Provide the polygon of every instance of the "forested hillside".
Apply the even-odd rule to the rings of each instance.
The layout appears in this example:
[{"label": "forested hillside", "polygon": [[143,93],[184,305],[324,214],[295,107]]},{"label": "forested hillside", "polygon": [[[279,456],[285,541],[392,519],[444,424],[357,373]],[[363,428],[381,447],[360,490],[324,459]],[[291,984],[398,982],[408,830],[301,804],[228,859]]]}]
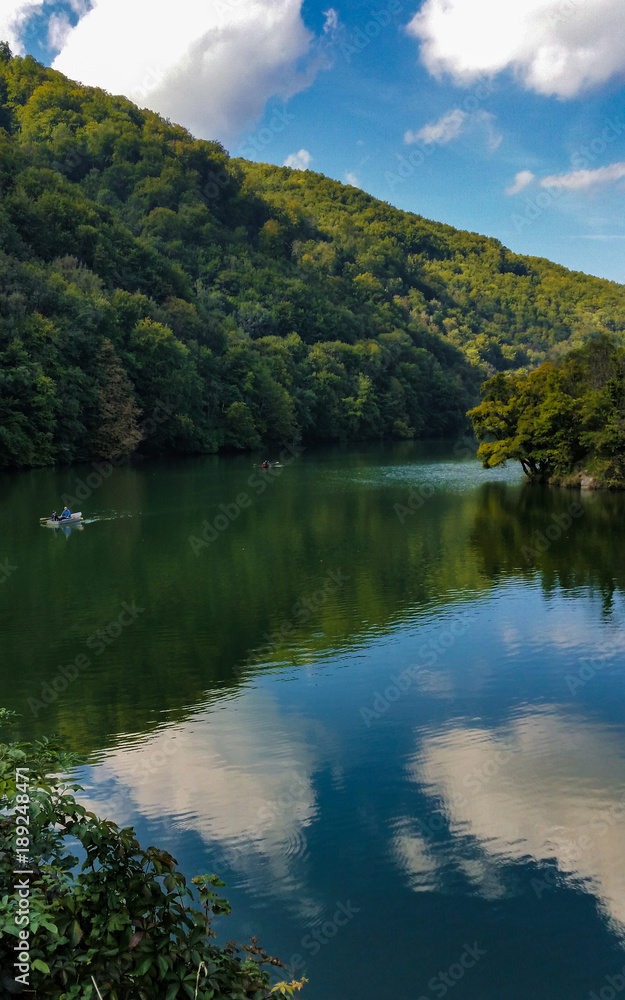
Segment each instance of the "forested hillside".
[{"label": "forested hillside", "polygon": [[30,58],[12,58],[6,45],[0,50],[0,467],[28,466],[145,452],[205,452],[303,438],[307,443],[452,435],[463,425],[465,411],[477,401],[480,381],[500,370],[535,364],[605,331],[624,338],[625,287],[562,269],[544,260],[515,256],[495,241],[410,215],[320,175],[230,159],[220,144],[196,140],[185,130],[104,91],[79,86]]}]

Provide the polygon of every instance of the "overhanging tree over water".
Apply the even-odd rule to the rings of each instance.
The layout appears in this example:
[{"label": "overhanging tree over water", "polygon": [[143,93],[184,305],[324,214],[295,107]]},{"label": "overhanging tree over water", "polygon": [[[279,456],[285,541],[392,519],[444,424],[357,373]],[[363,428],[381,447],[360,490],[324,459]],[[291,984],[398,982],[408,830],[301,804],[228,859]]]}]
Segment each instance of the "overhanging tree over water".
[{"label": "overhanging tree over water", "polygon": [[604,336],[569,354],[555,363],[547,362],[530,372],[524,371],[497,375],[485,383],[482,389],[483,403],[468,412],[480,443],[478,453],[485,468],[497,467],[509,460],[518,460],[530,481],[577,485],[625,488],[625,350]]}]

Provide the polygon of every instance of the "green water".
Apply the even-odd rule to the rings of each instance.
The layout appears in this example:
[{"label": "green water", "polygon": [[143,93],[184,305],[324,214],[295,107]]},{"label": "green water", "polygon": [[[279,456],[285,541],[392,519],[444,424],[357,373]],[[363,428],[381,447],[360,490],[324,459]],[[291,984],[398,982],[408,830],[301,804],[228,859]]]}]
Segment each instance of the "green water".
[{"label": "green water", "polygon": [[[187,874],[216,870],[226,879],[234,911],[223,933],[242,939],[251,934],[310,978],[309,1000],[454,997],[472,1000],[577,1000],[617,996],[625,962],[625,721],[623,605],[625,496],[527,488],[514,468],[487,473],[458,446],[408,445],[286,454],[283,467],[266,474],[247,457],[189,459],[116,468],[104,479],[90,467],[3,476],[0,497],[6,528],[0,548],[0,610],[3,640],[0,703],[20,711],[24,737],[54,732],[90,759],[81,773],[86,797],[99,812],[136,825],[142,839],[173,851]],[[61,503],[64,495],[78,496],[85,520],[80,529],[39,527],[36,519]]]}]

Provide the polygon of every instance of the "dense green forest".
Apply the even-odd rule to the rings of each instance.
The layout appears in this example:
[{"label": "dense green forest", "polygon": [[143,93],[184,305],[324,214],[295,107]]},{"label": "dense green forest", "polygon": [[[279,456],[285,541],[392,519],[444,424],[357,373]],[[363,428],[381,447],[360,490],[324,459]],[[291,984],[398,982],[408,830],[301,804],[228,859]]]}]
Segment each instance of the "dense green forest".
[{"label": "dense green forest", "polygon": [[12,57],[6,44],[0,47],[0,467],[30,466],[131,454],[249,449],[299,438],[306,443],[454,435],[461,427],[483,379],[505,369],[533,366],[606,331],[622,338],[625,327],[625,287],[564,269],[541,259],[515,256],[495,240],[457,230],[399,210],[321,175],[231,159],[218,143],[195,140],[185,129],[100,90],[80,86],[29,58]]},{"label": "dense green forest", "polygon": [[485,467],[499,466],[510,459],[519,461],[530,481],[572,486],[625,488],[625,348],[617,346],[605,335],[553,362],[545,362],[534,370],[498,374],[483,384],[483,402],[469,413],[481,444],[477,452]]}]

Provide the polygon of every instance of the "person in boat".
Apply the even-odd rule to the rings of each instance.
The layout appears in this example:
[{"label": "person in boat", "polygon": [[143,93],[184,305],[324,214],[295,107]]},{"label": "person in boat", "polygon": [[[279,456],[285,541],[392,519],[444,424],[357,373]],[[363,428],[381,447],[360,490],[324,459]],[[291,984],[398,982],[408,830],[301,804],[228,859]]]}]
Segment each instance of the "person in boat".
[{"label": "person in boat", "polygon": [[66,519],[71,517],[71,513],[67,506],[65,506],[61,514],[61,519]]},{"label": "person in boat", "polygon": [[50,520],[54,521],[58,521],[60,519],[55,509],[52,513]]},{"label": "person in boat", "polygon": [[261,468],[265,469],[269,469],[271,466],[269,461],[266,460],[262,462],[261,467]]}]

